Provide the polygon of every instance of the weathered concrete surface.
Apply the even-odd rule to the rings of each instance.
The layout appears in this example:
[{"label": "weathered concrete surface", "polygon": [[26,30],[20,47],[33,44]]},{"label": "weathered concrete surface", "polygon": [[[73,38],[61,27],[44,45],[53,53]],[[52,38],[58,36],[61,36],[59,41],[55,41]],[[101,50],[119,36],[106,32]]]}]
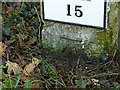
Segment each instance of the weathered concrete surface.
[{"label": "weathered concrete surface", "polygon": [[107,30],[103,30],[92,28],[91,28],[80,26],[71,25],[58,23],[50,22],[45,21],[44,23],[44,27],[42,33],[43,44],[46,45],[61,49],[65,48],[66,47],[71,47],[72,50],[76,50],[78,53],[80,50],[84,50],[83,54],[84,53],[85,53],[89,56],[95,56],[97,57],[102,55],[111,54],[113,51],[115,47],[117,38],[118,38],[118,33],[119,27],[118,22],[119,16],[118,14],[120,5],[117,4],[119,3],[111,3],[110,10],[108,14],[108,20],[107,18],[108,23]]}]

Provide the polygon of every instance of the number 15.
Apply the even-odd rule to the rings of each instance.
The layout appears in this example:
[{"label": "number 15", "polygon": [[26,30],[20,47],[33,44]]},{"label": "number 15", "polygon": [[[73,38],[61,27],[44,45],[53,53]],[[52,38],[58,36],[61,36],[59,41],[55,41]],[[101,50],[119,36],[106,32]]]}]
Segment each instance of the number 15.
[{"label": "number 15", "polygon": [[[82,17],[83,16],[83,12],[79,9],[83,6],[80,6],[76,5],[75,8],[75,16],[78,17]],[[67,16],[72,16],[70,12],[71,10],[70,11],[71,7],[70,9],[70,4],[68,4],[67,7]]]}]

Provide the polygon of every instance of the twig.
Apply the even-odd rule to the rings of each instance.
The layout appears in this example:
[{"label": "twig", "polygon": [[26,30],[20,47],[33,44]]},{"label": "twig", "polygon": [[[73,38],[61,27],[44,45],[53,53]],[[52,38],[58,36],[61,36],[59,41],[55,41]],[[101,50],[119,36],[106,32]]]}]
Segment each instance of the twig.
[{"label": "twig", "polygon": [[98,77],[109,76],[116,76],[120,75],[120,73],[99,73],[101,74],[94,75],[89,78],[93,78]]},{"label": "twig", "polygon": [[34,8],[38,17],[39,23],[40,23],[39,25],[38,38],[39,41],[39,37],[41,41],[42,39],[42,32],[41,28],[42,24],[42,20],[41,22],[42,19],[38,12],[37,8],[34,6]]},{"label": "twig", "polygon": [[91,70],[87,71],[87,73],[89,73],[96,70],[97,69],[102,67],[110,63],[112,63],[110,62],[112,61],[108,62],[102,65]]},{"label": "twig", "polygon": [[117,50],[115,50],[115,51],[111,60],[111,61],[108,62],[102,65],[91,70],[87,71],[87,73],[89,73],[95,70],[104,66],[112,63],[113,62],[117,52]]},{"label": "twig", "polygon": [[70,79],[70,83],[73,85],[74,85],[73,80],[75,77],[76,79],[76,75],[74,75],[72,71],[70,71],[71,75],[72,75]]},{"label": "twig", "polygon": [[38,17],[39,22],[41,22],[41,18],[35,5],[34,8]]},{"label": "twig", "polygon": [[110,64],[113,62],[117,52],[117,50],[116,48],[113,54],[112,60],[111,60]]},{"label": "twig", "polygon": [[[25,32],[27,33],[27,32],[24,19],[22,16],[21,18],[23,26]],[[21,32],[22,32],[22,31],[21,30]]]}]

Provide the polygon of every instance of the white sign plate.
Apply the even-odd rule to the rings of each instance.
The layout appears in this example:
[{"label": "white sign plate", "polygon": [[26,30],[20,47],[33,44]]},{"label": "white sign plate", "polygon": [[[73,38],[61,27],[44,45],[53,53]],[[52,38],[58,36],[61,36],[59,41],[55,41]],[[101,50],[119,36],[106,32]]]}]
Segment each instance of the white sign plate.
[{"label": "white sign plate", "polygon": [[106,0],[44,0],[43,3],[43,16],[44,20],[54,21],[66,23],[72,24],[76,24],[86,26],[101,28],[105,29],[106,27],[106,7],[107,3]]}]

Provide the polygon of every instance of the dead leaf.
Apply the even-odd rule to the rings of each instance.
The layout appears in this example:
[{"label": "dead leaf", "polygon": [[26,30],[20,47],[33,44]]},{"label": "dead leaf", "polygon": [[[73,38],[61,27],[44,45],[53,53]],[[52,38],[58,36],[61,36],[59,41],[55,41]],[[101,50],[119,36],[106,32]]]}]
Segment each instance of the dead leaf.
[{"label": "dead leaf", "polygon": [[120,83],[117,82],[112,82],[112,85],[116,86]]},{"label": "dead leaf", "polygon": [[26,75],[30,75],[31,71],[32,73],[35,68],[36,67],[37,67],[40,62],[37,58],[33,58],[32,61],[33,62],[25,66],[24,70],[23,71],[24,74]]},{"label": "dead leaf", "polygon": [[24,73],[21,73],[20,76],[22,79],[27,79],[32,80],[33,78],[33,77],[29,75],[25,75]]},{"label": "dead leaf", "polygon": [[36,66],[40,63],[40,60],[34,57],[33,56],[32,63],[33,64]]},{"label": "dead leaf", "polygon": [[89,86],[93,84],[93,83],[90,78],[89,80],[88,78],[87,82],[87,86]]},{"label": "dead leaf", "polygon": [[36,41],[37,43],[37,39],[38,38],[34,37],[25,43],[28,45],[30,45],[35,43]]},{"label": "dead leaf", "polygon": [[16,63],[14,63],[10,61],[7,61],[6,64],[7,68],[8,66],[7,72],[10,73],[11,73],[12,70],[14,73],[14,74],[18,74],[22,72],[24,70]]},{"label": "dead leaf", "polygon": [[65,75],[64,76],[65,72],[62,70],[58,72],[58,76],[60,77],[64,77]]},{"label": "dead leaf", "polygon": [[2,56],[3,55],[5,50],[6,50],[7,45],[3,44],[5,43],[0,42],[0,56]]},{"label": "dead leaf", "polygon": [[12,7],[7,7],[6,13],[10,15],[10,13],[13,13],[14,12],[14,8]]},{"label": "dead leaf", "polygon": [[25,45],[24,41],[27,37],[27,35],[21,34],[17,34],[17,37],[19,41],[20,45],[20,46],[24,46]]},{"label": "dead leaf", "polygon": [[23,68],[29,63],[25,62],[25,60],[21,60],[21,63],[18,65],[22,68]]},{"label": "dead leaf", "polygon": [[40,86],[40,84],[38,83],[32,83],[31,88],[39,88]]}]

